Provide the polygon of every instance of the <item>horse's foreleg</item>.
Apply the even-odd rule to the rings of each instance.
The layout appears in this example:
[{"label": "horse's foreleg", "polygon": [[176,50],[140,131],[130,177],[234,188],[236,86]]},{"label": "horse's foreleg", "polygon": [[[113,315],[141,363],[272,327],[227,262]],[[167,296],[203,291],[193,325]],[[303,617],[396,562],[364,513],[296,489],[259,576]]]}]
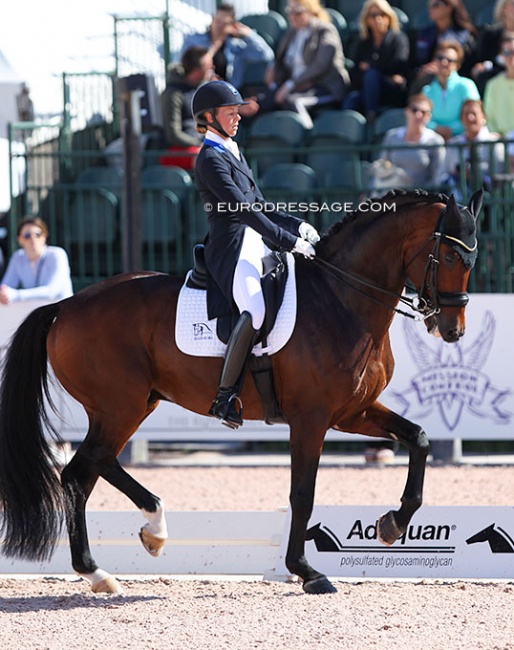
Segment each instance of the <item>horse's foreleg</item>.
[{"label": "horse's foreleg", "polygon": [[301,425],[291,424],[291,488],[290,493],[291,515],[291,525],[285,563],[289,571],[302,579],[304,592],[313,594],[332,593],[337,591],[325,575],[315,570],[308,562],[305,556],[305,542],[307,527],[313,509],[316,478],[324,436],[324,432],[317,436],[313,433],[313,428],[309,429],[308,423],[304,420]]},{"label": "horse's foreleg", "polygon": [[101,472],[102,477],[128,497],[142,512],[148,523],[141,528],[139,535],[144,548],[153,556],[159,556],[162,552],[166,540],[168,536],[163,504],[160,498],[151,493],[134,479],[116,462],[107,469]]},{"label": "horse's foreleg", "polygon": [[429,450],[429,444],[426,434],[420,426],[409,421],[376,402],[372,407],[367,408],[365,415],[358,424],[352,423],[351,429],[346,429],[343,424],[342,429],[377,437],[382,437],[397,440],[407,448],[409,453],[408,475],[399,510],[395,511],[390,511],[381,517],[378,524],[378,536],[381,542],[387,545],[393,544],[406,530],[414,513],[421,507],[423,498],[423,489],[426,461]]}]

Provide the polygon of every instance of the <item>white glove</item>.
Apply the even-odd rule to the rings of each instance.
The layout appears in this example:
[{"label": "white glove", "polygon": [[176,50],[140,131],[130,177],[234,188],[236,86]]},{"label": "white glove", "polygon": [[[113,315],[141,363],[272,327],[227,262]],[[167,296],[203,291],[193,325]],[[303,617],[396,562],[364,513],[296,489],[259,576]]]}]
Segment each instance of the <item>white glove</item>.
[{"label": "white glove", "polygon": [[300,253],[307,258],[312,259],[316,256],[316,252],[314,248],[310,243],[303,239],[299,237],[296,241],[295,245],[292,251],[294,253]]},{"label": "white glove", "polygon": [[316,244],[320,241],[320,237],[316,229],[312,225],[307,222],[302,222],[299,227],[299,233],[302,238],[307,241],[314,246]]}]

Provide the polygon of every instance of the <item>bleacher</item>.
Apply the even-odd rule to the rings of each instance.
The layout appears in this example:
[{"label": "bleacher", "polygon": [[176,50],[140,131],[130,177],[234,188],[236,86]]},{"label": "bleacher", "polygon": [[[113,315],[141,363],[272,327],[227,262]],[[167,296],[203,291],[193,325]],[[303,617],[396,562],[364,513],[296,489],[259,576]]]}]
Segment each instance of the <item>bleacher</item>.
[{"label": "bleacher", "polygon": [[[49,224],[53,242],[70,250],[75,289],[122,271],[122,233],[123,197],[121,177],[114,180],[115,155],[106,153],[119,136],[119,110],[115,93],[92,93],[83,94],[78,110],[83,121],[67,119],[64,106],[65,126],[52,142],[39,143],[37,134],[42,125],[34,125],[31,137],[25,138],[28,175],[25,194],[14,198],[10,219],[11,228],[23,214],[39,213]],[[266,196],[281,201],[304,201],[327,204],[329,209],[321,211],[311,209],[302,215],[322,230],[342,216],[333,204],[355,205],[371,193],[370,165],[378,155],[383,128],[401,123],[402,111],[385,111],[373,125],[367,124],[363,116],[350,110],[323,110],[314,113],[314,127],[307,130],[294,115],[285,111],[257,116],[241,132],[238,139]],[[191,174],[178,168],[155,169],[160,155],[158,139],[152,137],[153,127],[150,122],[142,155],[141,173],[142,199],[141,203],[143,263],[146,268],[182,274],[190,268],[192,246],[204,238],[207,222]],[[511,171],[508,167],[494,177],[486,202],[481,238],[485,245],[471,279],[471,289],[478,291],[512,291],[514,268],[514,223],[510,208],[513,192]],[[252,26],[275,48],[287,24],[284,0],[271,0],[267,13],[242,15],[241,20]],[[357,18],[362,4],[347,0],[326,0],[332,19],[337,26],[347,53],[357,34]],[[394,3],[404,30],[416,29],[427,18],[423,3],[398,0]],[[490,19],[493,5],[469,0],[465,2],[479,29]],[[162,84],[165,68],[156,69],[154,61],[141,56],[137,73],[154,77]],[[260,86],[264,70],[255,66],[248,70],[248,86]],[[90,87],[105,86],[106,76],[95,72],[91,74]],[[79,80],[66,75],[67,97],[74,97],[73,92]],[[121,40],[115,48],[121,61],[129,58]],[[108,94],[110,103],[104,106],[98,105],[98,98]],[[466,179],[463,175],[461,193],[467,195]],[[474,182],[481,183],[480,170],[476,170]],[[21,134],[13,124],[13,140]],[[137,32],[137,21],[131,21],[130,29]],[[88,106],[88,98],[94,95],[96,104]],[[133,67],[123,69],[126,74],[136,73]],[[159,30],[153,26],[152,43]],[[423,188],[444,191],[447,187]],[[160,65],[168,65],[165,56]],[[115,79],[107,78],[108,87]]]}]

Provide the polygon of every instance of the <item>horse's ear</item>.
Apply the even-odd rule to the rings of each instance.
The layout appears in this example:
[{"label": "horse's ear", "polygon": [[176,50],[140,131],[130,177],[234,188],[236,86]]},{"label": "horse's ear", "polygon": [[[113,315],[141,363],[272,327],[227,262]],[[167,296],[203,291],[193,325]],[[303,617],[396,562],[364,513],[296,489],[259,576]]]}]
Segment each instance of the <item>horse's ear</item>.
[{"label": "horse's ear", "polygon": [[480,212],[482,206],[484,193],[484,189],[483,187],[478,190],[472,195],[468,204],[468,208],[470,212],[476,220]]}]

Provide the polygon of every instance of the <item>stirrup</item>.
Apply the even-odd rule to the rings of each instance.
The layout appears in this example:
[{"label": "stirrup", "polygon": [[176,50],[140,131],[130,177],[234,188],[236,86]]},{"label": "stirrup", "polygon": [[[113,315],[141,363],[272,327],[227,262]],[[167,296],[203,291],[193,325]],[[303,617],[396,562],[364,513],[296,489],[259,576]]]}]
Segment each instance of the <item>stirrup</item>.
[{"label": "stirrup", "polygon": [[[208,414],[221,420],[222,424],[234,430],[239,428],[243,423],[243,405],[241,400],[237,393],[231,390],[220,389],[208,412]],[[236,407],[236,401],[239,406],[239,411]]]}]

